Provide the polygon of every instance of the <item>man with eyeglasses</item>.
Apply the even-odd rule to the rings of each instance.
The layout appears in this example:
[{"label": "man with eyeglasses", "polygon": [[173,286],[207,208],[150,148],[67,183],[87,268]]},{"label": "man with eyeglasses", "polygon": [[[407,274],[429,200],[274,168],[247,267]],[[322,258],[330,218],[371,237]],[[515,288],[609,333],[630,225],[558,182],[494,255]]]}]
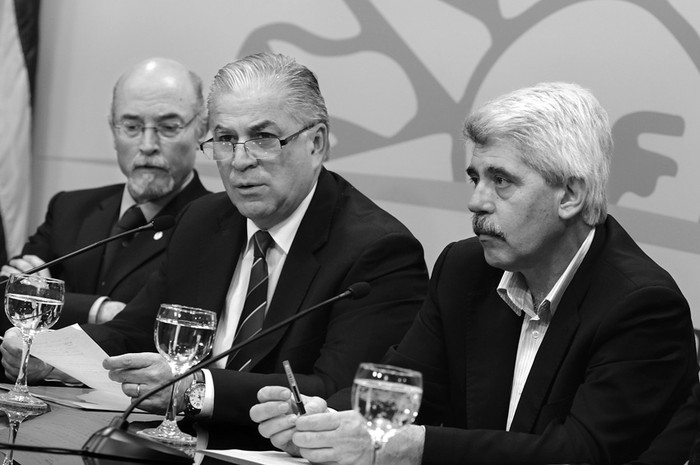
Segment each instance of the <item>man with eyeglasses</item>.
[{"label": "man with eyeglasses", "polygon": [[[193,418],[226,427],[209,428],[210,434],[222,434],[218,447],[253,447],[261,439],[247,413],[262,386],[286,382],[282,361],[289,360],[302,392],[325,397],[351,384],[359,362],[378,360],[392,344],[398,343],[413,319],[427,290],[427,273],[421,245],[407,228],[338,175],[323,168],[329,153],[329,116],[314,73],[284,55],[260,54],[244,58],[223,67],[215,77],[208,100],[209,126],[213,137],[201,145],[202,151],[216,162],[226,192],[208,196],[191,203],[181,215],[168,248],[168,264],[152,276],[144,289],[115,319],[102,325],[86,325],[82,327],[112,356],[103,363],[128,396],[136,397],[173,376],[163,358],[154,352],[153,325],[160,303],[174,303],[218,312],[219,321],[212,354],[217,355],[260,330],[345,291],[352,284],[365,281],[371,285],[370,294],[361,299],[339,301],[304,317],[218,362],[215,367],[180,382],[177,406]],[[140,404],[149,411],[164,411],[171,391],[167,390]]]},{"label": "man with eyeglasses", "polygon": [[[140,226],[159,216],[175,216],[191,201],[207,193],[193,168],[199,142],[206,132],[206,118],[201,79],[178,62],[160,57],[140,62],[124,73],[115,84],[109,120],[119,166],[126,177],[126,183],[90,189],[58,193],[50,201],[45,221],[25,245],[21,255],[12,259],[1,271],[4,276],[29,269],[116,233]],[[172,231],[154,233],[143,232],[72,258],[40,273],[65,280],[67,289],[66,301],[57,328],[76,323],[101,323],[112,319],[141,288],[151,273],[161,264]],[[3,330],[11,326],[3,315]]]}]

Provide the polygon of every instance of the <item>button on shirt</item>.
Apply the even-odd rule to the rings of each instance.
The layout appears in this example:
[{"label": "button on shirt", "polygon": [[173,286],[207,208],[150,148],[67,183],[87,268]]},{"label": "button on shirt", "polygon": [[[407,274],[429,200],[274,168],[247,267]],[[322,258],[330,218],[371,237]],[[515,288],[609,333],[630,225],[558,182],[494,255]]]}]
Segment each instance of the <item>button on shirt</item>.
[{"label": "button on shirt", "polygon": [[523,390],[538,350],[545,336],[552,318],[563,295],[589,249],[596,229],[592,229],[563,273],[542,302],[535,309],[532,295],[523,276],[520,272],[504,272],[496,291],[499,295],[518,316],[523,316],[523,320],[517,352],[506,430],[509,431]]}]

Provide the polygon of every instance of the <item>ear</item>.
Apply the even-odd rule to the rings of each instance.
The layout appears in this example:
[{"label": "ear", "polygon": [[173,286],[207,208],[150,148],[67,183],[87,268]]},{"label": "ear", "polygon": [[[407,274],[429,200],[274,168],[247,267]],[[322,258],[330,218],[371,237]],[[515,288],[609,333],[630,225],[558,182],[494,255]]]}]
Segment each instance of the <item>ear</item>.
[{"label": "ear", "polygon": [[558,211],[560,218],[567,220],[572,218],[581,213],[582,212],[587,194],[586,186],[583,180],[574,178],[570,178],[562,188]]},{"label": "ear", "polygon": [[328,129],[327,125],[325,123],[321,123],[308,131],[308,140],[311,147],[311,155],[318,159],[319,163],[322,163],[326,160],[329,148]]}]

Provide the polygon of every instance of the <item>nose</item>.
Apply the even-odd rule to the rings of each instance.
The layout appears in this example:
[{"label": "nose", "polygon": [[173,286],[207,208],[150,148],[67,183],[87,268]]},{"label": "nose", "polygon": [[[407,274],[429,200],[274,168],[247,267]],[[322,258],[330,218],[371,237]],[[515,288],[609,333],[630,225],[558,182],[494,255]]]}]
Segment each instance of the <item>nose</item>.
[{"label": "nose", "polygon": [[235,170],[239,171],[243,171],[253,166],[257,166],[257,160],[249,154],[245,147],[244,143],[240,143],[233,146],[233,152],[232,165]]},{"label": "nose", "polygon": [[486,182],[480,182],[475,184],[473,192],[468,202],[468,209],[473,213],[491,213],[494,209],[494,203],[492,197],[492,191],[488,186]]},{"label": "nose", "polygon": [[157,152],[159,148],[159,138],[155,128],[151,127],[145,127],[140,137],[139,148],[142,153],[147,154],[152,154]]}]

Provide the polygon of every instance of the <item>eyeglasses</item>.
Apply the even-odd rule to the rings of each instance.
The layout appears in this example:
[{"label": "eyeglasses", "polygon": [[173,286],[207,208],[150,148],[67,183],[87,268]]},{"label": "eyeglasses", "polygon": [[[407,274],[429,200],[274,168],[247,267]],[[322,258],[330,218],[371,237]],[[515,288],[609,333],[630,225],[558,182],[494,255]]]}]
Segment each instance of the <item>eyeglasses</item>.
[{"label": "eyeglasses", "polygon": [[281,152],[282,148],[304,132],[318,124],[318,122],[311,124],[283,139],[273,136],[250,139],[244,142],[221,141],[217,141],[212,138],[200,144],[200,148],[206,156],[215,161],[224,161],[232,159],[234,157],[236,145],[243,145],[247,155],[257,160],[269,159],[278,156]]},{"label": "eyeglasses", "polygon": [[142,122],[135,120],[123,120],[118,123],[112,125],[112,127],[119,129],[124,136],[131,138],[139,137],[144,132],[148,129],[153,129],[159,137],[169,138],[173,138],[177,136],[197,118],[198,114],[195,114],[190,120],[183,124],[176,121],[168,121],[160,122],[153,126],[145,126]]}]

